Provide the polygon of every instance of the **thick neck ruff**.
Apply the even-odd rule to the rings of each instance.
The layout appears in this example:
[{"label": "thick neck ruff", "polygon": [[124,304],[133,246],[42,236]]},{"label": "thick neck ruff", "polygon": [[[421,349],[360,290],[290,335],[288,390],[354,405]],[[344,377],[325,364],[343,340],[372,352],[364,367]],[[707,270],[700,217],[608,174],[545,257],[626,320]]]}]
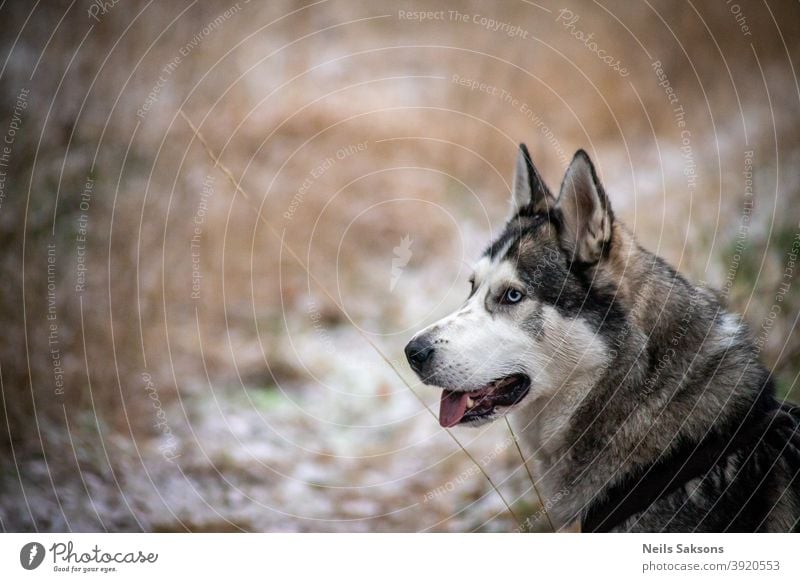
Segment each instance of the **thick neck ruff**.
[{"label": "thick neck ruff", "polygon": [[[672,451],[601,491],[590,501],[582,515],[581,526],[583,532],[612,532],[634,516],[693,480],[707,475],[714,467],[724,464],[733,455],[741,451],[746,453],[763,440],[769,440],[779,455],[794,456],[797,463],[800,458],[800,407],[780,403],[774,398],[770,379],[745,417],[728,431],[712,430],[700,442],[680,442]],[[727,531],[754,531],[771,510],[757,489],[744,506],[738,516],[733,516]]]}]

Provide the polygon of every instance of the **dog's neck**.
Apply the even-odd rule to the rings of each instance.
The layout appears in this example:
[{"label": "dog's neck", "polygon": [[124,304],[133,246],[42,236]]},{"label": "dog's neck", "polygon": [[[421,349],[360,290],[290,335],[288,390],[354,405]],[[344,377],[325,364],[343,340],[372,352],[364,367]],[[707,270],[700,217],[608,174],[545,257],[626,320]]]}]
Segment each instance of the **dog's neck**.
[{"label": "dog's neck", "polygon": [[[679,435],[682,440],[698,441],[714,422],[732,415],[736,402],[745,404],[755,398],[752,388],[764,374],[737,317],[726,312],[709,290],[691,285],[657,257],[641,249],[624,229],[615,227],[614,240],[619,254],[613,255],[604,270],[593,274],[598,282],[617,279],[617,300],[623,305],[627,320],[623,330],[610,335],[598,331],[596,339],[603,342],[608,358],[604,365],[575,370],[558,387],[538,392],[513,417],[532,459],[531,467],[552,518],[560,528],[578,519],[597,493],[670,450]],[[718,368],[709,375],[705,368],[715,362]],[[703,414],[688,414],[699,409]]]}]

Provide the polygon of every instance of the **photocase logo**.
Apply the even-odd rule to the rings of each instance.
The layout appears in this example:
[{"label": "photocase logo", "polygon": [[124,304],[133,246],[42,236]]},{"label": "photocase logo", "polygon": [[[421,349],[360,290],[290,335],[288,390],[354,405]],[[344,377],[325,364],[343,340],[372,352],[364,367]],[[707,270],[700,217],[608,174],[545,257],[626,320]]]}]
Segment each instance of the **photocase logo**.
[{"label": "photocase logo", "polygon": [[393,248],[393,256],[391,270],[390,291],[393,291],[404,270],[412,256],[412,252],[410,248],[413,242],[408,234],[401,238],[399,245]]},{"label": "photocase logo", "polygon": [[42,544],[35,542],[30,542],[23,546],[20,552],[20,562],[23,568],[27,570],[32,570],[41,565],[45,557],[45,549]]}]

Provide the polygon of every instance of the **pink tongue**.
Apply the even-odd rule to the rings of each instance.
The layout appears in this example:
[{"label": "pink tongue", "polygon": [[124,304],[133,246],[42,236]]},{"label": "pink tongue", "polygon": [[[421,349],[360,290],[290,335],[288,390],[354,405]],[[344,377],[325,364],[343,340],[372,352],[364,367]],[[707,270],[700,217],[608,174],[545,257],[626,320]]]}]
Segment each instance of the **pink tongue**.
[{"label": "pink tongue", "polygon": [[459,423],[466,411],[467,403],[469,396],[468,392],[455,392],[443,390],[440,403],[439,423],[443,427],[452,427]]}]

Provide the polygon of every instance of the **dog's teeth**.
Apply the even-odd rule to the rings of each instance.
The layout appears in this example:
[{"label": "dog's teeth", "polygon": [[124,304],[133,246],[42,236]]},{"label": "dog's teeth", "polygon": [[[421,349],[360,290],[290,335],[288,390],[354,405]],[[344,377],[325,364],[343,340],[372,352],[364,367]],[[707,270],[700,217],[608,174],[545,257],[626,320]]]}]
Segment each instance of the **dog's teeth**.
[{"label": "dog's teeth", "polygon": [[470,397],[468,397],[467,400],[467,409],[471,409],[474,405],[475,404],[473,399]]}]

